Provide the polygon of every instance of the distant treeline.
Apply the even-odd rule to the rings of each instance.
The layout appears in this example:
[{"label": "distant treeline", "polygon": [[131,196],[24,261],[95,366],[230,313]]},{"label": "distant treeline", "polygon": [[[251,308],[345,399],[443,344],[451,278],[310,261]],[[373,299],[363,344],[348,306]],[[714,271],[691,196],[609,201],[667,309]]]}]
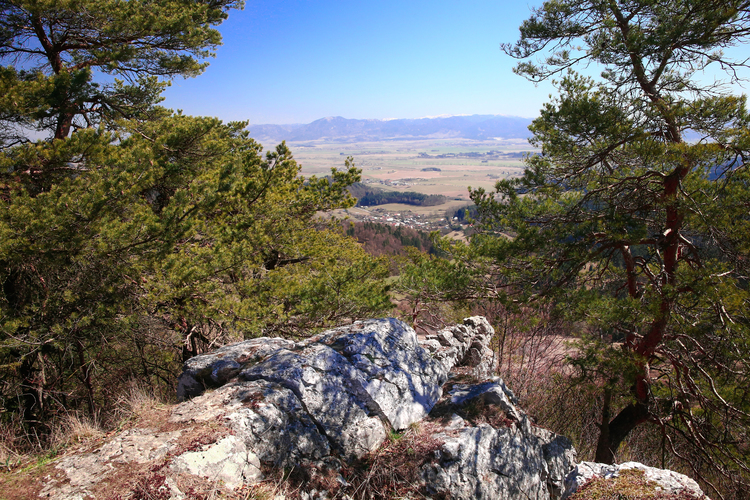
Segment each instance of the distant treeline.
[{"label": "distant treeline", "polygon": [[393,226],[370,222],[358,222],[354,223],[343,222],[346,234],[355,238],[362,244],[365,251],[373,256],[388,255],[406,255],[404,247],[410,246],[429,253],[435,252],[429,233],[402,226]]},{"label": "distant treeline", "polygon": [[372,187],[365,184],[361,182],[356,182],[349,186],[347,189],[352,196],[358,200],[370,192],[379,191],[383,191],[377,188],[373,189]]},{"label": "distant treeline", "polygon": [[376,191],[372,192],[368,192],[363,196],[358,199],[357,206],[373,206],[391,203],[398,203],[419,206],[431,206],[443,204],[447,201],[447,197],[443,195],[427,195],[422,193],[412,192],[382,191]]},{"label": "distant treeline", "polygon": [[357,206],[375,206],[390,203],[398,203],[419,206],[433,206],[445,203],[449,199],[443,195],[427,195],[422,193],[412,192],[406,192],[388,191],[359,182],[353,184],[347,188],[350,194],[358,200]]}]

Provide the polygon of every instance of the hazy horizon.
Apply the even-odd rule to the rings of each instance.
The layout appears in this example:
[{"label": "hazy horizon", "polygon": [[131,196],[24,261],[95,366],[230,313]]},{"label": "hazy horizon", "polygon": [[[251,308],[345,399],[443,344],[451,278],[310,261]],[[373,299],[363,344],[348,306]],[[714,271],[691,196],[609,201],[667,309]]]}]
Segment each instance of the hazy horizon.
[{"label": "hazy horizon", "polygon": [[371,120],[384,122],[402,120],[417,120],[442,118],[459,117],[484,116],[488,116],[510,118],[516,118],[528,120],[533,120],[536,116],[529,117],[503,114],[479,113],[472,114],[447,114],[432,116],[411,117],[397,118],[351,118],[339,115],[323,116],[308,122],[288,123],[249,123],[248,127],[265,125],[288,126],[301,126],[308,125],[317,121],[329,119],[342,118],[346,120]]}]

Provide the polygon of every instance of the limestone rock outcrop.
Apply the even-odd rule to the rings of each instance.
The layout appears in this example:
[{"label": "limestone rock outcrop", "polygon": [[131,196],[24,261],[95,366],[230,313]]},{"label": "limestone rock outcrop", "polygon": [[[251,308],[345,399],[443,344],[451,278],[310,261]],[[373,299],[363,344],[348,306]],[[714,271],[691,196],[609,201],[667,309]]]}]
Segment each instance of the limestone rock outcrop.
[{"label": "limestone rock outcrop", "polygon": [[525,417],[518,425],[496,428],[488,424],[470,425],[460,422],[453,428],[435,436],[444,442],[437,453],[438,460],[424,467],[423,476],[426,492],[459,499],[483,498],[487,499],[510,500],[519,498],[556,499],[560,497],[565,473],[575,461],[575,451],[567,439],[542,429],[535,429]]},{"label": "limestone rock outcrop", "polygon": [[[415,331],[396,319],[364,321],[332,330],[298,343],[274,339],[252,339],[188,361],[179,380],[178,397],[187,398],[231,379],[217,391],[245,404],[228,416],[234,429],[251,442],[256,441],[252,435],[294,431],[294,435],[308,436],[308,440],[291,439],[282,461],[288,461],[290,457],[317,459],[333,452],[348,459],[359,457],[374,449],[385,439],[387,428],[403,429],[425,417],[436,403],[453,364],[435,359],[419,345]],[[296,419],[291,428],[271,425]],[[203,406],[203,397],[185,404]]]},{"label": "limestone rock outcrop", "polygon": [[[275,339],[254,339],[187,361],[177,392],[183,399],[224,383],[220,388],[189,400],[175,410],[173,418],[183,420],[214,406],[227,409],[224,418],[237,436],[264,462],[289,467],[326,461],[328,465],[354,459],[374,450],[384,441],[388,429],[401,430],[425,418],[441,398],[442,389],[454,368],[463,368],[463,374],[483,379],[494,371],[493,354],[488,345],[494,331],[484,318],[476,317],[427,337],[420,345],[415,332],[402,322],[393,319],[358,322],[297,343]],[[427,492],[459,498],[513,499],[525,494],[535,499],[560,498],[563,479],[575,460],[575,452],[567,439],[534,427],[512,393],[499,379],[477,385],[454,384],[444,403],[457,410],[478,400],[504,414],[504,423],[496,428],[486,422],[475,426],[455,415],[442,431],[433,435],[443,443],[435,452],[435,461],[423,467],[421,475]]]},{"label": "limestone rock outcrop", "polygon": [[[86,471],[75,471],[65,458],[57,463],[56,483],[44,490],[46,498],[57,500],[76,496],[98,498],[103,488],[96,478],[114,478],[111,471],[131,463],[141,468],[141,486],[166,498],[183,499],[188,488],[197,488],[194,478],[202,478],[214,487],[233,489],[259,481],[267,468],[328,471],[345,487],[347,468],[385,443],[389,433],[405,429],[420,421],[429,426],[434,447],[418,470],[418,479],[425,494],[462,499],[560,498],[564,478],[575,462],[575,452],[567,439],[533,425],[503,380],[486,378],[495,371],[489,343],[494,332],[484,317],[474,317],[420,341],[412,328],[395,319],[367,320],[331,330],[299,342],[281,339],[256,338],[188,360],[179,379],[178,396],[183,402],[170,408],[159,429],[131,429],[74,460],[91,465]],[[128,454],[135,446],[141,451],[140,459]]]}]

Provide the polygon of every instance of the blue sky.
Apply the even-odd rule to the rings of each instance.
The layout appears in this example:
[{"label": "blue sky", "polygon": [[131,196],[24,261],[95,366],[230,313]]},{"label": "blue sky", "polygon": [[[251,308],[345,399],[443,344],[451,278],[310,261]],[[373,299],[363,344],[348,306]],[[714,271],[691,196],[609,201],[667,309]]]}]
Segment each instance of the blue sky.
[{"label": "blue sky", "polygon": [[226,120],[247,120],[252,124],[307,123],[326,116],[342,116],[348,118],[414,118],[447,114],[494,114],[534,117],[555,90],[548,82],[537,86],[511,72],[516,62],[500,50],[500,42],[514,42],[517,38],[519,25],[541,1],[528,3],[503,0],[431,0],[378,0],[331,1],[327,0],[247,0],[244,11],[231,11],[229,19],[219,27],[225,41],[207,70],[197,78],[175,80],[167,91],[165,105],[195,115],[211,115]]},{"label": "blue sky", "polygon": [[515,41],[520,23],[529,16],[529,5],[523,2],[470,0],[458,1],[385,0],[313,1],[248,0],[243,11],[232,11],[228,20],[219,27],[225,41],[207,70],[196,79],[176,79],[166,94],[165,105],[191,114],[214,115],[226,120],[249,120],[251,124],[270,123],[307,123],[326,116],[343,116],[347,118],[413,118],[446,114],[497,114],[534,117],[553,89],[547,84],[538,87],[511,72],[515,61],[503,54],[499,43]]}]

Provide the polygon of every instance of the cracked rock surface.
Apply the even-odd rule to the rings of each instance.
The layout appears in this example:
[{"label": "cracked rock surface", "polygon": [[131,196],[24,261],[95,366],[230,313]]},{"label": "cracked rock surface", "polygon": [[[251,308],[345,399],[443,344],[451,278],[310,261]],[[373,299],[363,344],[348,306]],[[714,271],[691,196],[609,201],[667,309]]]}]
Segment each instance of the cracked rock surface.
[{"label": "cracked rock surface", "polygon": [[632,463],[613,466],[583,462],[575,466],[575,451],[568,439],[533,425],[511,390],[495,376],[496,360],[489,346],[494,331],[485,318],[475,316],[420,341],[412,328],[394,318],[369,320],[330,330],[299,342],[282,339],[259,338],[237,343],[188,360],[178,381],[179,404],[152,409],[131,425],[63,456],[48,465],[31,496],[55,500],[150,498],[181,500],[212,495],[221,490],[226,493],[262,481],[264,467],[331,473],[343,490],[331,493],[301,483],[294,498],[350,498],[348,468],[357,467],[357,460],[381,447],[390,431],[406,429],[421,420],[429,445],[422,461],[415,465],[416,486],[426,498],[556,500],[567,497],[593,476],[614,476],[624,468],[638,468],[664,492],[688,491],[700,496],[696,483],[685,476]]},{"label": "cracked rock surface", "polygon": [[[385,440],[387,428],[402,429],[427,417],[442,395],[442,388],[454,368],[461,367],[463,375],[485,378],[494,371],[493,354],[488,345],[494,332],[484,318],[476,317],[427,337],[420,345],[414,330],[396,319],[371,320],[336,329],[295,344],[275,339],[271,350],[264,339],[251,340],[222,351],[187,361],[180,383],[189,388],[215,387],[217,367],[231,366],[236,377],[223,387],[181,404],[186,415],[194,413],[189,407],[214,408],[213,400],[220,399],[229,410],[225,416],[233,430],[263,462],[289,467],[333,457],[347,462],[377,448]],[[427,492],[459,499],[488,498],[519,498],[523,495],[540,500],[560,497],[563,479],[574,463],[576,453],[567,439],[532,426],[510,389],[497,377],[482,384],[453,384],[448,400],[457,408],[478,401],[506,414],[508,426],[471,425],[456,415],[445,427],[445,432],[435,434],[444,444],[436,453],[436,459],[422,469],[421,477]]]},{"label": "cracked rock surface", "polygon": [[[223,397],[225,407],[239,407],[225,414],[233,431],[252,446],[271,448],[258,453],[261,460],[287,466],[304,459],[315,460],[332,453],[346,460],[360,457],[378,447],[386,437],[387,428],[402,429],[426,417],[441,395],[441,387],[448,377],[449,370],[463,358],[456,356],[447,361],[433,356],[419,344],[416,333],[402,321],[389,318],[361,322],[331,330],[298,343],[277,339],[252,339],[188,361],[179,380],[178,395],[184,399],[218,385],[216,373],[223,371],[233,375],[229,382],[214,391],[210,398]],[[464,343],[452,340],[465,354],[475,338],[470,328],[465,327]],[[272,430],[278,444],[263,446],[257,436],[263,434],[267,440]],[[204,395],[183,404],[203,406]]]},{"label": "cracked rock surface", "polygon": [[504,415],[502,422],[493,426],[484,422],[471,423],[455,413],[447,419],[442,432],[433,436],[444,444],[435,452],[436,460],[422,467],[421,473],[427,494],[458,499],[514,500],[521,498],[529,498],[537,500],[558,499],[563,491],[563,481],[576,459],[576,452],[569,440],[544,429],[533,426],[527,414],[518,405],[515,396],[499,377],[491,380],[480,384],[453,384],[443,404],[449,408],[460,412],[468,407],[479,405],[489,410],[491,415]]},{"label": "cracked rock surface", "polygon": [[[433,459],[419,470],[425,491],[453,498],[517,498],[520,492],[538,500],[559,497],[563,478],[573,464],[574,451],[566,439],[532,426],[510,390],[498,378],[476,385],[453,383],[451,393],[443,397],[443,387],[455,369],[465,376],[486,380],[496,367],[489,343],[494,332],[485,318],[471,317],[420,342],[412,327],[392,318],[356,322],[298,342],[257,337],[188,360],[178,381],[177,394],[182,403],[170,408],[159,429],[137,428],[120,433],[86,454],[61,459],[54,464],[57,474],[42,496],[49,499],[98,498],[107,489],[98,482],[115,480],[124,467],[138,468],[137,480],[160,498],[181,499],[196,486],[195,478],[201,478],[213,487],[230,490],[262,480],[262,467],[343,471],[343,466],[379,448],[391,430],[401,430],[427,418],[441,444]],[[457,415],[442,424],[429,414],[440,400],[454,407],[480,403],[503,415],[502,425],[472,424]],[[310,497],[324,498],[319,491]]]}]

